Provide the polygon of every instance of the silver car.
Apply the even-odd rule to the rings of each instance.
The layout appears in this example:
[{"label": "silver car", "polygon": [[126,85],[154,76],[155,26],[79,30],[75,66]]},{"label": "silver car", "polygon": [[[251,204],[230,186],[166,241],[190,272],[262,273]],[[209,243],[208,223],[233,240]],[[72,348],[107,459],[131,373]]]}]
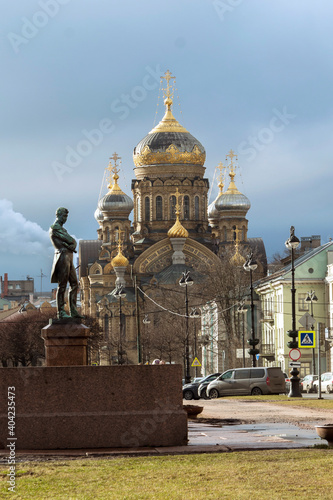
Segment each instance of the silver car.
[{"label": "silver car", "polygon": [[256,368],[239,368],[228,370],[215,380],[208,385],[207,390],[207,394],[211,399],[229,395],[247,395],[276,394],[281,394],[285,393],[285,378],[282,370],[278,367],[260,367]]},{"label": "silver car", "polygon": [[[331,372],[326,372],[321,375],[321,391],[329,393],[333,392],[333,373]],[[318,393],[318,387],[319,381],[318,379],[314,381],[313,386],[314,392]]]}]

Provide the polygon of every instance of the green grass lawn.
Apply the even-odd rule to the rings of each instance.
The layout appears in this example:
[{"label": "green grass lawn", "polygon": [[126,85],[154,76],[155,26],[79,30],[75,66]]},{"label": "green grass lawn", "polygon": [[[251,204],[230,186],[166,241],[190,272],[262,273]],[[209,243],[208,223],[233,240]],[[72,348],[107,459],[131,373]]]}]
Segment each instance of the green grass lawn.
[{"label": "green grass lawn", "polygon": [[8,471],[1,465],[0,475],[1,479],[0,498],[23,499],[67,499],[114,499],[118,500],[143,499],[177,499],[181,500],[220,499],[273,500],[294,498],[312,500],[333,499],[332,484],[333,449],[305,449],[301,450],[280,450],[237,452],[211,454],[153,457],[90,459],[17,464],[16,493],[7,492],[6,475]]},{"label": "green grass lawn", "polygon": [[295,406],[312,409],[324,409],[333,410],[333,399],[320,399],[316,398],[312,399],[302,398],[290,398],[286,395],[262,395],[260,396],[240,396],[226,397],[226,399],[234,399],[246,401],[254,401],[272,403],[287,404],[291,406]]}]

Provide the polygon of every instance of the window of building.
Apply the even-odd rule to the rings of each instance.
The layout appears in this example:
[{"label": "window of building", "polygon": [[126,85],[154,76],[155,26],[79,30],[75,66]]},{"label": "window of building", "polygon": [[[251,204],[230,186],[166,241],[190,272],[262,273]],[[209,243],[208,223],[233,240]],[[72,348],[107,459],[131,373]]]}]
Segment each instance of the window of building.
[{"label": "window of building", "polygon": [[176,219],[175,209],[176,203],[176,198],[174,195],[170,197],[170,219],[172,220]]},{"label": "window of building", "polygon": [[137,220],[140,221],[141,221],[141,212],[140,201],[140,197],[138,196],[136,201],[137,215]]},{"label": "window of building", "polygon": [[298,295],[299,311],[309,311],[309,303],[304,300],[307,298],[307,294],[305,293],[299,293]]},{"label": "window of building", "polygon": [[199,196],[196,196],[195,199],[195,219],[196,221],[199,220]]},{"label": "window of building", "polygon": [[163,218],[163,211],[162,198],[161,196],[157,196],[156,199],[156,220],[162,220]]},{"label": "window of building", "polygon": [[183,204],[184,204],[183,210],[184,216],[184,220],[189,220],[190,216],[189,198],[190,197],[186,195],[184,198]]},{"label": "window of building", "polygon": [[150,219],[150,199],[149,197],[145,197],[145,221],[149,221]]},{"label": "window of building", "polygon": [[105,340],[108,340],[109,336],[109,316],[106,314],[104,317],[104,336]]}]

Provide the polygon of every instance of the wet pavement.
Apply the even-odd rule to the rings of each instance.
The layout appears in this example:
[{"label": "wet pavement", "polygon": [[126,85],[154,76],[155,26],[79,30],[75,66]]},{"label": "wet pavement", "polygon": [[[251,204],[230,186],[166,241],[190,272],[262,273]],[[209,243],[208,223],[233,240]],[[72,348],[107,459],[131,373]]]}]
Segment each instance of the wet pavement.
[{"label": "wet pavement", "polygon": [[[220,453],[244,450],[277,449],[291,449],[311,447],[320,444],[327,444],[327,441],[319,438],[316,433],[315,426],[319,422],[308,422],[309,428],[303,428],[296,425],[285,423],[259,423],[228,425],[219,423],[211,424],[199,422],[201,420],[190,419],[188,423],[188,435],[189,441],[187,446],[114,449],[56,450],[28,450],[16,451],[17,462],[32,461],[42,461],[87,458],[109,458],[123,456],[152,456],[206,453]],[[0,463],[6,463],[7,452],[0,451]]]},{"label": "wet pavement", "polygon": [[315,430],[315,426],[319,422],[308,422],[309,428],[303,428],[296,425],[285,423],[261,423],[217,426],[204,423],[199,423],[201,421],[189,420],[189,447],[211,447],[222,446],[231,450],[258,449],[272,449],[295,448],[310,447],[317,444],[327,444],[327,441],[319,438]]}]

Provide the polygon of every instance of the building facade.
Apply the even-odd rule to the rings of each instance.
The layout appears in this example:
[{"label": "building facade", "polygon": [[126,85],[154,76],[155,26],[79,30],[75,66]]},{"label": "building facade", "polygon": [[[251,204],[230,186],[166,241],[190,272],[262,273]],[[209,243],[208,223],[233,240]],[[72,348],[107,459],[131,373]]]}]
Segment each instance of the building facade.
[{"label": "building facade", "polygon": [[[147,349],[140,345],[147,329],[156,332],[160,323],[156,317],[142,327],[142,315],[147,311],[151,314],[154,299],[156,314],[169,300],[170,322],[172,318],[172,299],[168,299],[165,294],[174,291],[176,306],[184,303],[184,295],[180,295],[178,283],[183,273],[189,271],[197,286],[202,290],[208,271],[218,264],[227,247],[240,260],[252,249],[257,253],[263,274],[267,266],[265,249],[261,238],[247,238],[248,224],[246,214],[250,206],[249,200],[237,190],[235,183],[235,155],[233,151],[228,154],[229,164],[230,185],[224,193],[221,185],[218,197],[209,207],[207,201],[209,182],[205,175],[205,150],[202,144],[175,119],[172,111],[174,87],[172,73],[166,72],[163,78],[165,113],[161,121],[134,148],[133,156],[135,177],[132,181],[132,197],[124,193],[118,184],[119,158],[117,154],[112,155],[108,168],[108,191],[99,201],[95,216],[99,226],[97,230],[98,239],[80,241],[79,251],[82,313],[98,318],[104,328],[105,342],[104,350],[107,354],[108,362],[116,363],[120,361],[119,350],[126,350],[126,355],[120,358],[122,362],[146,362],[142,354]],[[186,329],[186,313],[184,305],[181,314]],[[122,298],[116,291],[123,287]],[[133,223],[129,218],[133,210]]]},{"label": "building facade", "polygon": [[[301,348],[301,364],[300,377],[312,373],[318,373],[318,345],[320,345],[321,353],[321,368],[323,372],[330,368],[330,355],[328,343],[324,341],[325,335],[325,330],[330,324],[329,310],[331,302],[330,298],[332,277],[331,272],[331,266],[333,262],[333,241],[303,253],[294,263],[295,270],[296,306],[296,324],[298,330],[315,330],[317,335],[316,348]],[[287,343],[290,339],[287,335],[287,331],[292,329],[291,278],[291,263],[277,272],[261,280],[256,287],[256,291],[260,299],[262,344],[259,352],[264,365],[280,366],[284,372],[289,373],[289,350]],[[310,299],[312,291],[317,300],[312,303]]]}]

